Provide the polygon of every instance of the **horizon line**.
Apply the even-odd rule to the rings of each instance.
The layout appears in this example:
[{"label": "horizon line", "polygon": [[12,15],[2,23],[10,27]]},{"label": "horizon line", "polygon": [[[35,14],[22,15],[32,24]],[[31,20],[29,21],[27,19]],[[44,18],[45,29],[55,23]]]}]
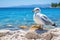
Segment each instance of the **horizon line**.
[{"label": "horizon line", "polygon": [[4,8],[15,7],[20,7],[18,6],[22,7],[27,6],[39,5],[52,5],[50,4],[33,4],[31,5],[22,5],[10,6],[4,6],[0,7],[0,8]]}]

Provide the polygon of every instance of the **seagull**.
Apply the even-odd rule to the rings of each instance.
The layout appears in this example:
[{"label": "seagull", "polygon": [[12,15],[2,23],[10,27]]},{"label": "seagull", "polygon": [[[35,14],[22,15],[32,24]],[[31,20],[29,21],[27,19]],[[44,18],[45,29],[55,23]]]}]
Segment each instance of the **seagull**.
[{"label": "seagull", "polygon": [[38,8],[34,8],[33,12],[34,12],[33,18],[35,22],[36,23],[42,27],[45,25],[48,25],[55,26],[57,25],[53,22],[51,22],[53,21],[49,19],[46,15],[42,14],[41,13],[41,9],[37,7]]}]

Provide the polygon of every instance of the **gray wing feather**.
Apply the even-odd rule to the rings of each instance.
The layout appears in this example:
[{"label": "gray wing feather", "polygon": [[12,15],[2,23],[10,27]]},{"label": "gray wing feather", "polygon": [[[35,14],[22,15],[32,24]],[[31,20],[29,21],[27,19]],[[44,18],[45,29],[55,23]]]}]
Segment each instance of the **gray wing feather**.
[{"label": "gray wing feather", "polygon": [[47,25],[52,25],[53,23],[47,16],[43,15],[42,16],[38,15],[39,18]]}]

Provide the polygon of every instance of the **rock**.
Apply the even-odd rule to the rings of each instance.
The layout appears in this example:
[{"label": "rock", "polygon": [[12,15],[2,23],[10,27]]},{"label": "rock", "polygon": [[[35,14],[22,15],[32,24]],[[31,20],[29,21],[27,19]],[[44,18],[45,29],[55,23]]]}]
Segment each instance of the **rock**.
[{"label": "rock", "polygon": [[50,32],[52,36],[60,36],[60,28],[54,28],[56,29],[52,29],[48,32]]},{"label": "rock", "polygon": [[21,26],[18,28],[25,29],[29,27],[26,26]]},{"label": "rock", "polygon": [[27,39],[40,39],[42,37],[40,35],[32,31],[28,32],[27,33],[25,36]]},{"label": "rock", "polygon": [[47,40],[51,40],[51,36],[52,37],[50,33],[48,32],[46,33],[44,33],[41,35],[43,39]]},{"label": "rock", "polygon": [[57,28],[50,30],[51,36],[52,34],[52,39],[50,40],[60,40],[60,28]]},{"label": "rock", "polygon": [[0,37],[4,36],[11,30],[0,30]]},{"label": "rock", "polygon": [[42,29],[44,28],[38,25],[32,25],[30,29],[28,30],[33,30]]},{"label": "rock", "polygon": [[39,34],[34,31],[31,31],[27,30],[29,31],[18,30],[14,31],[6,30],[0,30],[0,40],[60,40],[60,28],[54,28],[56,29],[52,29],[44,33],[40,34]]},{"label": "rock", "polygon": [[56,37],[54,37],[50,40],[60,40],[60,36]]},{"label": "rock", "polygon": [[[5,36],[1,36],[0,39],[1,40],[26,40],[28,39],[24,37],[24,36],[26,32],[22,30],[16,30],[18,31],[14,31],[10,32],[12,31],[7,32]],[[11,35],[8,33],[13,33]],[[5,32],[6,32],[6,31],[5,30]],[[3,31],[3,33],[4,33],[4,32]]]}]

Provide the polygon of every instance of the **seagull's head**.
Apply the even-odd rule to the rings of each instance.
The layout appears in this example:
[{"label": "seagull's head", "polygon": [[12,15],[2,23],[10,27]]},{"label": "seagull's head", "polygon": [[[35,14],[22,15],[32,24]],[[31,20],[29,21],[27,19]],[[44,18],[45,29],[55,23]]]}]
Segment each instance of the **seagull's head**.
[{"label": "seagull's head", "polygon": [[38,13],[41,11],[40,8],[33,8],[35,9],[31,11],[33,12]]}]

